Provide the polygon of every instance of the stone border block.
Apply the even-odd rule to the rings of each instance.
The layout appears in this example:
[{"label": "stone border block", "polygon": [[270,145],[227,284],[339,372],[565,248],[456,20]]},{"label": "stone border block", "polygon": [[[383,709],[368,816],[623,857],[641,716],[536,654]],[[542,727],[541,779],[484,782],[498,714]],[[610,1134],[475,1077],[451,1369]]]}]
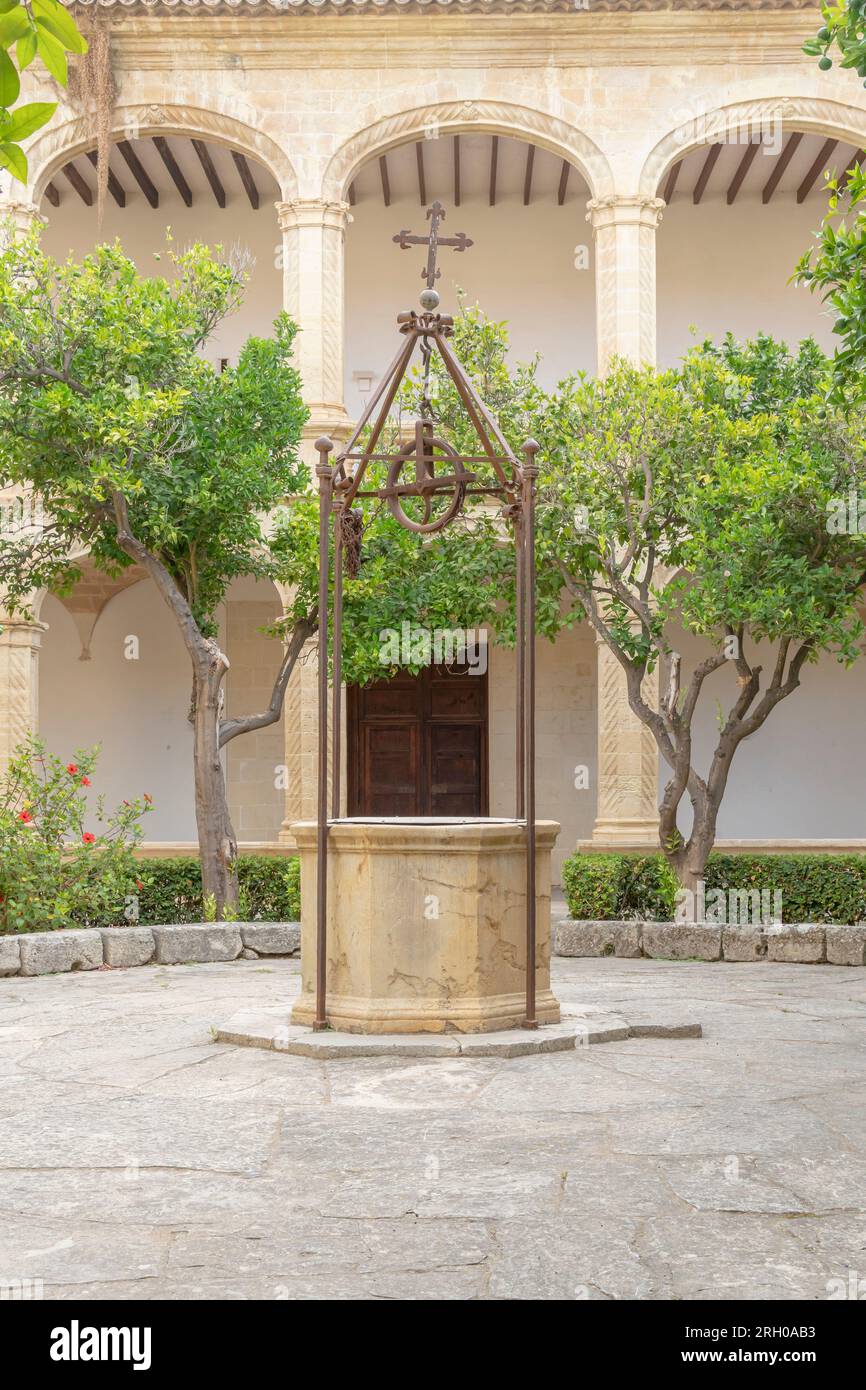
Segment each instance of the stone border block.
[{"label": "stone border block", "polygon": [[236,923],[203,923],[195,924],[153,926],[151,929],[156,947],[156,963],[164,964],[202,963],[233,961],[239,957],[243,948],[240,930]]},{"label": "stone border block", "polygon": [[838,925],[828,925],[825,929],[827,962],[834,965],[853,966],[866,966],[866,923],[852,926]]},{"label": "stone border block", "polygon": [[103,963],[103,949],[101,933],[98,929],[53,930],[19,937],[20,951],[20,975],[33,976],[99,968]]},{"label": "stone border block", "polygon": [[771,961],[794,963],[822,963],[826,960],[825,947],[825,930],[823,926],[809,924],[797,925],[780,925],[772,925],[766,929],[767,943],[767,958]]},{"label": "stone border block", "polygon": [[627,958],[639,958],[641,953],[640,923],[624,921],[578,921],[566,919],[555,926],[555,954],[562,956],[597,956]]},{"label": "stone border block", "polygon": [[767,956],[767,931],[759,925],[753,926],[731,926],[723,928],[722,935],[723,956],[726,961],[741,962],[764,961]]},{"label": "stone border block", "polygon": [[718,961],[721,956],[721,929],[715,926],[687,923],[647,923],[642,926],[641,938],[644,955],[653,958],[676,960],[696,959],[703,961]]},{"label": "stone border block", "polygon": [[145,965],[151,962],[155,954],[156,946],[152,929],[148,927],[101,928],[104,963],[114,968],[125,968]]},{"label": "stone border block", "polygon": [[276,923],[254,922],[233,924],[239,928],[244,948],[263,956],[289,956],[299,952],[301,935],[299,923]]},{"label": "stone border block", "polygon": [[21,961],[20,956],[20,938],[16,936],[5,936],[0,936],[0,977],[13,976],[19,974]]}]

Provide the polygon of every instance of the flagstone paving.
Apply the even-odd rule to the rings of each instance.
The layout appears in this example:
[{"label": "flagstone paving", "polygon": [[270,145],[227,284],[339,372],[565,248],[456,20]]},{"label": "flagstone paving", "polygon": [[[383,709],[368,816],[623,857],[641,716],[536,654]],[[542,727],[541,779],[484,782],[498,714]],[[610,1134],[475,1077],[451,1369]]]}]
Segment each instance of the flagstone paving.
[{"label": "flagstone paving", "polygon": [[866,1278],[866,972],[837,967],[562,959],[554,961],[554,988],[564,1004],[619,1013],[660,1007],[700,1018],[704,1038],[631,1040],[530,1057],[316,1060],[214,1043],[211,1028],[234,1011],[271,1006],[299,989],[296,960],[145,968],[0,980],[0,1281],[42,1280],[46,1299],[581,1299],[826,1298]]}]

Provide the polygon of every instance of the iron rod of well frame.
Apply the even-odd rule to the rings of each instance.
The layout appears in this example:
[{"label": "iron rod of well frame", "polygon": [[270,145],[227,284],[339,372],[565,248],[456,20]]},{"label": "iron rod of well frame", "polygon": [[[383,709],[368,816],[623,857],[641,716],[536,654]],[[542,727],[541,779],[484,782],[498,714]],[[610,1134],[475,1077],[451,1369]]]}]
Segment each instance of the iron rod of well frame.
[{"label": "iron rod of well frame", "polygon": [[319,459],[316,470],[319,482],[319,518],[318,657],[318,786],[317,809],[317,928],[316,951],[316,1010],[314,1029],[320,1031],[327,1027],[326,1004],[327,972],[327,850],[328,828],[328,664],[329,550],[329,539],[333,473],[329,460],[334,443],[325,435],[315,441]]},{"label": "iron rod of well frame", "polygon": [[526,1011],[525,1028],[537,1029],[536,1002],[536,853],[535,788],[535,620],[536,604],[535,581],[535,482],[538,471],[535,459],[540,445],[530,438],[524,446],[523,491],[525,579],[525,743],[526,885]]},{"label": "iron rod of well frame", "polygon": [[342,683],[343,550],[342,522],[344,513],[342,500],[338,497],[333,504],[334,526],[334,602],[332,648],[332,678],[333,684],[332,713],[332,819],[339,819],[341,812]]},{"label": "iron rod of well frame", "polygon": [[516,762],[516,819],[522,820],[525,813],[525,604],[525,571],[523,533],[523,503],[522,498],[514,513],[514,534],[516,605],[515,619],[516,625],[515,659],[516,669]]}]

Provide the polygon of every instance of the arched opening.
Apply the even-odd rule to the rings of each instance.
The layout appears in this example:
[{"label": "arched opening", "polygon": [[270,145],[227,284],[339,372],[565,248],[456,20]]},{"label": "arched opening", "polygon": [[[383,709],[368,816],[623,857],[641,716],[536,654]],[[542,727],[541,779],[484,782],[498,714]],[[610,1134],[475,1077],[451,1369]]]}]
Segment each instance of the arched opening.
[{"label": "arched opening", "polygon": [[513,360],[529,360],[541,353],[540,378],[550,385],[568,372],[595,367],[595,296],[591,237],[584,213],[590,192],[583,174],[571,162],[523,139],[477,130],[452,133],[431,125],[426,135],[372,156],[353,175],[347,189],[353,216],[346,241],[346,404],[350,415],[357,418],[393,352],[393,324],[397,312],[416,306],[424,250],[400,251],[392,239],[404,227],[426,236],[425,209],[436,199],[446,207],[445,236],[464,230],[474,244],[464,255],[442,250],[440,288],[443,312],[457,311],[461,291],[469,304],[477,302],[490,318],[508,320]]},{"label": "arched opening", "polygon": [[179,247],[198,241],[241,251],[249,260],[250,277],[244,303],[239,312],[223,323],[207,349],[209,360],[233,362],[243,341],[252,333],[267,334],[282,303],[281,245],[272,207],[281,195],[275,175],[251,156],[214,140],[170,133],[115,140],[109,159],[109,184],[102,225],[98,226],[96,151],[91,148],[58,165],[45,187],[41,208],[48,224],[42,241],[47,251],[59,258],[84,255],[97,243],[118,240],[144,273],[166,274],[166,263],[154,257],[165,248],[167,228]]},{"label": "arched opening", "polygon": [[739,339],[767,332],[792,344],[812,335],[826,351],[834,347],[831,321],[818,298],[789,283],[798,260],[809,247],[826,208],[825,171],[841,172],[864,159],[864,150],[847,136],[833,137],[784,124],[769,113],[739,127],[708,131],[708,141],[671,160],[659,179],[656,192],[667,204],[657,238],[658,356],[661,366],[675,363],[694,342],[730,331]]}]

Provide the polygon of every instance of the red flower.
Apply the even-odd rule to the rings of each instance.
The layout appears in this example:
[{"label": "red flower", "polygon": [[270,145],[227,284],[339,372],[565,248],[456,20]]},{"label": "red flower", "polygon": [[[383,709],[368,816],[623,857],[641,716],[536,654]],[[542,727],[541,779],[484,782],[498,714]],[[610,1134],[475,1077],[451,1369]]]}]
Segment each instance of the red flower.
[{"label": "red flower", "polygon": [[71,763],[65,766],[67,771],[70,775],[76,775],[78,771],[78,765]]},{"label": "red flower", "polygon": [[82,836],[83,843],[88,844],[94,843],[95,839],[95,835],[90,832],[85,832]]},{"label": "red flower", "polygon": [[152,798],[148,793],[143,793],[145,803],[152,803]]},{"label": "red flower", "polygon": [[143,890],[143,881],[136,879],[136,886],[139,891]]},{"label": "red flower", "polygon": [[33,820],[31,813],[25,810],[20,813],[18,817],[18,820],[26,824],[31,824]]},{"label": "red flower", "polygon": [[86,775],[80,779],[80,786],[86,787],[91,785],[90,779]]}]

